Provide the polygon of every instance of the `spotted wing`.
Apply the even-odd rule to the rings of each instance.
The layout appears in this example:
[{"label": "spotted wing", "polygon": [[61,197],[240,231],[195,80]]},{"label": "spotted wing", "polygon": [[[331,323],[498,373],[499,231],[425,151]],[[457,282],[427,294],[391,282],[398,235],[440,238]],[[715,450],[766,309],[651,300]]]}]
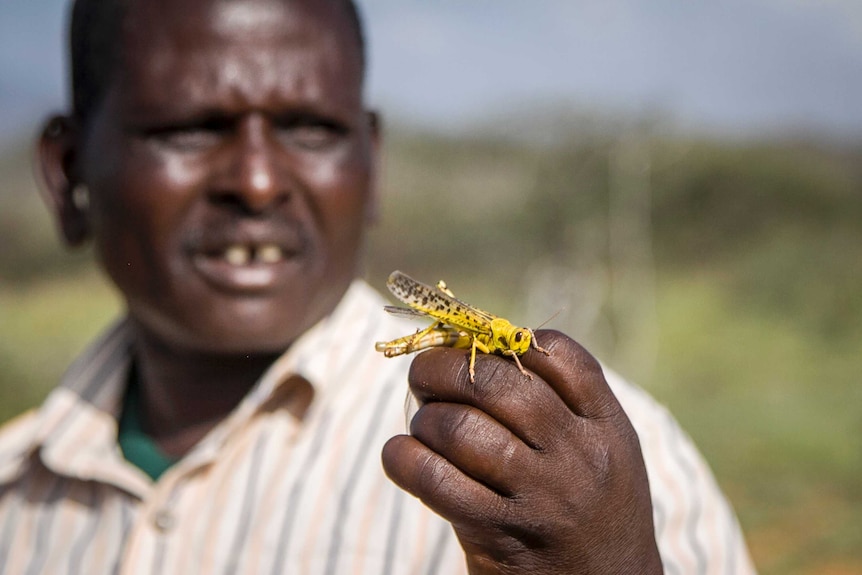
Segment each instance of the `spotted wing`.
[{"label": "spotted wing", "polygon": [[490,325],[495,316],[448,295],[437,289],[416,280],[399,271],[394,271],[387,280],[387,286],[394,296],[414,310],[455,327],[477,333],[490,333]]}]

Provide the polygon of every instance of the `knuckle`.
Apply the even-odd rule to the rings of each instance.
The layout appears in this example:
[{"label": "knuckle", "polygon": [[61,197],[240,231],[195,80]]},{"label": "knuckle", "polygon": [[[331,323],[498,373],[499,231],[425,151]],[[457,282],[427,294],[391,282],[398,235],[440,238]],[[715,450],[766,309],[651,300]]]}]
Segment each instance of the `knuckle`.
[{"label": "knuckle", "polygon": [[580,372],[586,375],[597,375],[603,377],[603,370],[598,360],[583,346],[559,331],[550,330],[542,332],[542,344],[550,353],[552,357],[563,363],[577,367]]},{"label": "knuckle", "polygon": [[425,404],[418,412],[411,423],[411,434],[418,439],[436,451],[458,450],[471,441],[481,432],[482,422],[478,411],[474,408],[461,404],[441,403]]},{"label": "knuckle", "polygon": [[429,455],[423,460],[416,473],[416,477],[418,488],[418,492],[424,497],[432,499],[436,499],[444,495],[446,491],[446,486],[453,474],[451,466],[447,465],[444,459],[436,455]]},{"label": "knuckle", "polygon": [[476,374],[475,382],[471,384],[473,395],[481,398],[490,405],[510,394],[510,389],[521,382],[519,378],[523,376],[512,361],[507,358],[484,354],[476,359]]},{"label": "knuckle", "polygon": [[440,347],[426,350],[418,354],[412,361],[408,374],[410,385],[419,389],[429,388],[434,382],[447,381],[469,381],[468,366],[469,356],[462,350]]},{"label": "knuckle", "polygon": [[472,438],[480,431],[481,424],[480,419],[476,413],[471,409],[461,409],[449,416],[447,424],[444,428],[448,436],[448,440],[453,447],[459,447]]}]

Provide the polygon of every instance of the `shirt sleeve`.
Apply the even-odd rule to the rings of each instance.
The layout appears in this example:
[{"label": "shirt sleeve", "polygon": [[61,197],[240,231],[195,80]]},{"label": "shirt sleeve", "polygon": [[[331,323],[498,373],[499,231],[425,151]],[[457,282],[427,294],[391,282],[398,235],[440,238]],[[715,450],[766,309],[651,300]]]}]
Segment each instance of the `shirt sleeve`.
[{"label": "shirt sleeve", "polygon": [[607,379],[638,433],[650,484],[657,542],[666,575],[752,575],[756,573],[735,514],[716,482],[711,471],[691,440],[667,410],[643,391],[629,384],[614,374],[606,372]]}]

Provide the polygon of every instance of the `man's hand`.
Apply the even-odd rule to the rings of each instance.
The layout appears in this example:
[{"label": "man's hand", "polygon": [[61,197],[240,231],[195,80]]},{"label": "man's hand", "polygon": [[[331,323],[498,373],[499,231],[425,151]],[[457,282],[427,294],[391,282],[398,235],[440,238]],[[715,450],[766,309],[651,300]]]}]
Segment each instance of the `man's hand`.
[{"label": "man's hand", "polygon": [[383,449],[383,465],[392,480],[451,522],[465,551],[470,573],[577,574],[611,573],[644,574],[663,572],[654,536],[649,488],[637,435],[607,384],[597,361],[574,341],[557,332],[540,331],[539,344],[551,353],[547,356],[532,349],[522,357],[522,364],[534,374],[532,380],[524,375],[510,359],[484,355],[477,357],[475,383],[470,383],[464,351],[438,348],[419,355],[413,362],[409,376],[410,386],[422,405],[411,422],[411,436],[394,436]]}]

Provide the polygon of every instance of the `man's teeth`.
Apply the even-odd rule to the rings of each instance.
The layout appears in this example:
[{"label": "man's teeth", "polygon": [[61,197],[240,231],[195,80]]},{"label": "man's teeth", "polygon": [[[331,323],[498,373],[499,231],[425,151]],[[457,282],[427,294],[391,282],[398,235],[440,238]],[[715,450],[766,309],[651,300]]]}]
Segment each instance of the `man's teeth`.
[{"label": "man's teeth", "polygon": [[277,263],[283,259],[283,254],[282,250],[279,246],[272,244],[264,244],[259,246],[237,245],[230,246],[223,252],[223,257],[226,262],[235,266],[243,266],[253,262],[257,263],[270,264]]},{"label": "man's teeth", "polygon": [[271,264],[279,262],[283,256],[281,248],[278,245],[266,244],[265,245],[259,246],[256,251],[256,259],[262,263]]},{"label": "man's teeth", "polygon": [[245,246],[235,245],[226,249],[223,255],[224,259],[230,264],[236,266],[240,266],[248,264],[252,256],[252,252],[250,248]]}]

